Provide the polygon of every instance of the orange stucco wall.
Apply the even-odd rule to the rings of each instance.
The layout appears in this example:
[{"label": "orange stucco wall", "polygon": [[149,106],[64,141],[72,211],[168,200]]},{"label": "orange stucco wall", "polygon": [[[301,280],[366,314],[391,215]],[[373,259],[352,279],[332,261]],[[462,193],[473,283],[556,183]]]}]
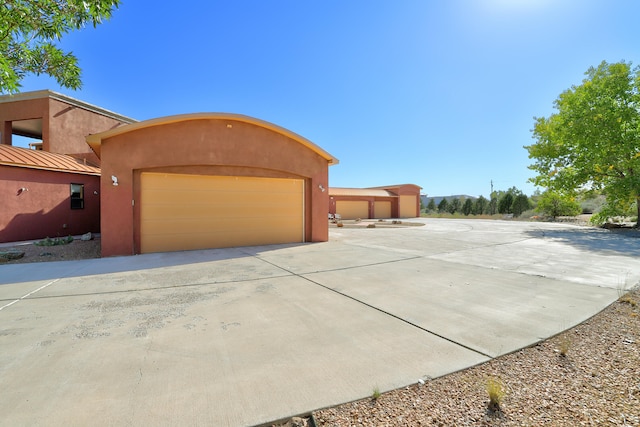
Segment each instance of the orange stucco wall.
[{"label": "orange stucco wall", "polygon": [[[320,189],[328,187],[328,161],[317,153],[286,135],[253,123],[225,118],[200,118],[139,128],[102,139],[101,144],[102,175],[101,186],[102,204],[101,239],[103,256],[130,255],[140,252],[139,219],[138,201],[140,196],[139,176],[141,172],[148,171],[194,174],[304,178],[305,182],[305,241],[328,241],[327,211],[328,207],[328,192]],[[112,184],[111,175],[118,177],[118,187]]]},{"label": "orange stucco wall", "polygon": [[121,121],[59,100],[46,97],[11,102],[0,103],[0,121],[1,143],[11,145],[11,122],[21,120],[42,119],[42,132],[43,150],[49,152],[70,155],[79,159],[85,159],[90,164],[100,166],[100,160],[85,141],[87,135],[112,129],[123,124]]},{"label": "orange stucco wall", "polygon": [[389,189],[400,196],[407,195],[415,196],[415,217],[420,217],[420,193],[421,187],[414,184],[406,184],[401,186],[391,188]]},{"label": "orange stucco wall", "polygon": [[[10,242],[81,234],[100,231],[100,202],[99,192],[100,180],[98,176],[50,171],[0,165],[0,199],[2,203],[0,210],[0,242]],[[84,209],[70,209],[70,183],[84,184],[85,196]],[[19,192],[22,187],[28,190]]]}]

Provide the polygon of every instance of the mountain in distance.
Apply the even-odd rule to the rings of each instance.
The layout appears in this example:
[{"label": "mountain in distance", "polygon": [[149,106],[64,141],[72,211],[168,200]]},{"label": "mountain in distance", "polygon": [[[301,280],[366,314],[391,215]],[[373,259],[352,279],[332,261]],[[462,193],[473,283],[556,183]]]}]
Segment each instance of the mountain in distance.
[{"label": "mountain in distance", "polygon": [[434,199],[436,206],[445,198],[449,201],[455,199],[459,199],[463,198],[466,199],[470,199],[474,202],[478,197],[466,195],[459,195],[441,196],[437,196],[421,195],[421,200],[424,206],[428,206],[430,199]]}]

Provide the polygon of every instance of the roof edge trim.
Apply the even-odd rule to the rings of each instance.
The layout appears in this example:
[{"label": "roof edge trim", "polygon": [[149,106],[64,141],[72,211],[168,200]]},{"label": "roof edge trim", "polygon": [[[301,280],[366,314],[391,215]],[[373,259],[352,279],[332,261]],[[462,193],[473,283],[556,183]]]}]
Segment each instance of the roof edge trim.
[{"label": "roof edge trim", "polygon": [[130,132],[151,127],[187,121],[214,119],[236,121],[252,124],[271,130],[291,138],[315,152],[328,161],[329,165],[339,164],[339,160],[309,140],[287,129],[269,122],[248,116],[230,113],[192,113],[162,117],[134,123],[119,127],[103,132],[87,136],[86,141],[99,157],[102,140],[119,135]]},{"label": "roof edge trim", "polygon": [[36,91],[22,92],[19,93],[0,96],[0,103],[32,100],[46,98],[57,100],[89,111],[98,114],[106,116],[125,123],[135,123],[137,120],[114,112],[103,108],[80,100],[51,90],[40,90]]},{"label": "roof edge trim", "polygon": [[93,172],[59,168],[36,165],[27,164],[13,163],[0,161],[0,166],[16,167],[30,169],[51,171],[55,172],[77,174],[84,175],[97,176],[101,176],[101,172]]}]

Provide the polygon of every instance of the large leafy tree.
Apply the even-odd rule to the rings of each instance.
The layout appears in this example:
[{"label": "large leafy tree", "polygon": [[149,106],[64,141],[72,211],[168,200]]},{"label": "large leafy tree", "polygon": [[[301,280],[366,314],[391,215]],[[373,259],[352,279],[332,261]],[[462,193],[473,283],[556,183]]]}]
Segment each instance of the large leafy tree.
[{"label": "large leafy tree", "polygon": [[539,174],[531,182],[563,195],[570,195],[580,190],[601,190],[607,199],[607,209],[602,209],[606,215],[623,214],[633,205],[640,214],[640,133],[640,70],[629,63],[622,62],[610,64],[603,62],[597,67],[590,67],[581,85],[572,87],[561,94],[554,103],[557,112],[548,117],[536,118],[533,133],[536,143],[526,147],[535,163],[529,167]]},{"label": "large leafy tree", "polygon": [[118,7],[120,0],[5,0],[0,3],[0,93],[15,92],[19,90],[21,80],[28,74],[46,74],[54,78],[60,86],[77,90],[81,85],[81,71],[76,57],[70,52],[65,52],[56,45],[66,33],[91,25],[95,27],[104,20],[110,18],[114,9]]}]

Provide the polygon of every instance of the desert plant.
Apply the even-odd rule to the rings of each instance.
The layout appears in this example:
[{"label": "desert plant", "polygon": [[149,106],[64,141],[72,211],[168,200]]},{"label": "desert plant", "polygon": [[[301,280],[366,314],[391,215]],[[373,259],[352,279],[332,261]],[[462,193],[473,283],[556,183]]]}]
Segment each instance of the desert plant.
[{"label": "desert plant", "polygon": [[572,342],[571,341],[567,335],[562,335],[559,339],[558,344],[558,348],[557,350],[560,356],[565,357],[567,357],[567,355],[571,346]]},{"label": "desert plant", "polygon": [[340,221],[338,222],[337,222],[336,226],[339,227],[343,227],[343,223]]},{"label": "desert plant", "polygon": [[372,398],[373,400],[377,400],[381,395],[381,391],[380,393],[379,387],[376,386],[373,390],[372,394]]},{"label": "desert plant", "polygon": [[622,303],[628,304],[632,307],[636,307],[637,305],[637,301],[628,294],[619,298],[618,301]]},{"label": "desert plant", "polygon": [[371,223],[367,225],[367,228],[375,228],[376,226],[376,224],[375,223]]},{"label": "desert plant", "polygon": [[486,380],[485,389],[489,397],[488,409],[493,412],[497,412],[501,410],[500,405],[506,393],[504,385],[500,379],[496,377],[491,377]]},{"label": "desert plant", "polygon": [[74,240],[72,236],[68,236],[64,238],[57,237],[59,238],[50,239],[52,238],[47,237],[43,240],[38,241],[33,243],[38,246],[52,246],[65,245],[70,243]]}]

